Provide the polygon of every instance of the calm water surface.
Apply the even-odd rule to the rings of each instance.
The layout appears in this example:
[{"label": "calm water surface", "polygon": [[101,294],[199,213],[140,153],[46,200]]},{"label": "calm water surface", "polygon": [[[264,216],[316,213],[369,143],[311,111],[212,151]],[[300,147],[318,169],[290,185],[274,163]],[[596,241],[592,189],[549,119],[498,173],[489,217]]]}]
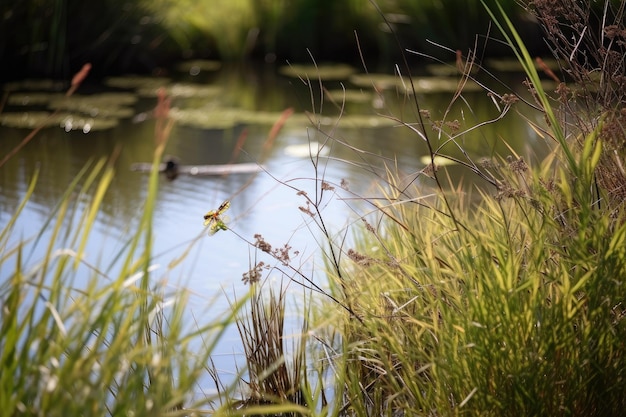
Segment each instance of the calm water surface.
[{"label": "calm water surface", "polygon": [[[242,151],[235,156],[237,162],[262,162],[268,172],[209,177],[180,176],[172,182],[162,178],[154,224],[154,263],[160,266],[153,274],[154,280],[165,280],[170,288],[186,287],[193,293],[189,306],[190,323],[205,323],[229,308],[228,299],[246,293],[241,278],[255,259],[280,266],[249,245],[257,232],[276,248],[287,243],[299,252],[294,263],[324,286],[323,263],[320,246],[325,246],[322,235],[312,219],[297,207],[306,205],[304,197],[297,195],[297,188],[315,197],[317,177],[334,185],[336,190],[325,192],[322,204],[325,223],[335,235],[343,237],[347,228],[370,209],[351,197],[379,195],[378,186],[384,186],[384,166],[397,167],[409,183],[424,166],[421,158],[428,154],[424,142],[407,127],[354,128],[347,123],[322,127],[328,135],[320,133],[312,126],[297,121],[306,112],[321,111],[316,86],[313,101],[308,87],[299,80],[278,75],[273,69],[259,70],[225,69],[199,77],[184,77],[182,81],[221,87],[220,95],[207,99],[173,97],[173,107],[211,109],[210,105],[260,112],[280,112],[291,106],[296,112],[279,133],[266,158],[262,160],[263,147],[272,123],[240,123],[224,129],[204,129],[176,124],[165,151],[186,165],[222,164],[231,161],[238,138],[247,135]],[[12,232],[11,243],[34,236],[44,228],[51,212],[74,177],[86,163],[110,156],[114,149],[122,150],[115,162],[117,173],[98,216],[87,250],[88,261],[114,276],[118,254],[132,233],[142,212],[148,175],[130,170],[131,163],[151,161],[155,122],[149,118],[141,122],[126,118],[115,128],[87,133],[53,128],[44,129],[0,170],[0,227],[6,224],[22,198],[36,169],[41,172],[34,194]],[[547,149],[522,119],[512,111],[504,119],[458,139],[458,143],[475,159],[509,154],[505,141],[531,160],[544,154]],[[385,107],[377,110],[374,98],[360,103],[347,103],[344,110],[346,116],[358,114],[375,117],[377,113],[392,114],[410,123],[415,121],[414,108],[401,94],[389,90],[385,95]],[[498,116],[498,111],[483,91],[465,95],[466,104],[460,103],[452,107],[448,120],[458,120],[466,128]],[[226,199],[231,199],[229,230],[209,237],[203,227],[203,214]],[[236,330],[231,329],[218,348],[216,362],[223,373],[233,372],[235,361],[242,363]],[[451,93],[419,95],[421,108],[430,110],[433,119],[441,119],[451,99]],[[28,129],[0,127],[0,144],[3,156],[28,134]],[[455,183],[462,182],[464,187],[473,187],[476,178],[459,166],[443,167]],[[311,160],[302,150],[310,142],[324,142],[325,148],[316,170]],[[135,115],[148,111],[156,104],[153,98],[142,98],[134,106]],[[292,282],[288,287],[296,295],[292,303],[294,316],[304,289]],[[321,108],[323,116],[336,116],[340,111],[327,99]],[[288,282],[290,277],[275,270],[265,274],[267,279]],[[40,243],[31,254],[31,266],[43,256],[45,244]],[[426,194],[430,192],[430,180],[421,177],[414,182]],[[189,249],[185,262],[170,270],[167,265]],[[458,157],[462,156],[451,143],[444,150]],[[6,267],[0,270],[0,280],[5,280],[10,270]],[[341,89],[339,82],[327,82],[328,89]],[[343,180],[349,184],[349,192],[338,186]],[[4,112],[19,110],[8,105]],[[348,81],[342,85],[352,89]]]}]

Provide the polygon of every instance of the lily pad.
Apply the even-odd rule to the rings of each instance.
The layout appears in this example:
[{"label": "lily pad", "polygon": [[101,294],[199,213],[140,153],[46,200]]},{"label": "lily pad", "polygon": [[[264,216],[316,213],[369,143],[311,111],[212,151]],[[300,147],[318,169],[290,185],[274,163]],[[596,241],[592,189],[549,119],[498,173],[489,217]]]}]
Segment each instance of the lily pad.
[{"label": "lily pad", "polygon": [[136,89],[149,88],[156,89],[160,87],[163,87],[169,84],[171,80],[166,77],[153,77],[145,76],[127,75],[129,76],[111,77],[104,80],[104,84],[108,86],[124,89]]},{"label": "lily pad", "polygon": [[60,109],[74,112],[93,118],[130,118],[134,116],[135,112],[132,108],[126,107],[118,107],[102,106],[86,103],[73,103],[55,102],[50,105],[50,109]]},{"label": "lily pad", "polygon": [[[171,110],[170,115],[180,124],[199,128],[214,129],[225,129],[230,128],[238,124],[263,125],[271,126],[282,117],[282,112],[272,112],[254,111],[243,109],[234,108],[202,107],[204,108],[184,109],[175,108]],[[289,117],[285,123],[292,124],[296,123],[305,124],[309,121],[302,115],[295,114]]]},{"label": "lily pad", "polygon": [[4,126],[18,128],[26,128],[31,129],[43,125],[44,127],[57,126],[60,120],[58,116],[51,117],[52,113],[40,111],[35,111],[31,112],[8,112],[0,114],[0,123]]},{"label": "lily pad", "polygon": [[228,129],[236,126],[239,122],[236,109],[226,108],[216,109],[218,108],[210,109],[205,108],[193,109],[186,109],[172,108],[169,114],[178,124],[203,129]]},{"label": "lily pad", "polygon": [[378,90],[382,90],[395,89],[399,84],[402,85],[402,81],[399,76],[388,74],[370,73],[368,74],[355,74],[349,77],[349,81],[356,86],[363,87],[375,88]]},{"label": "lily pad", "polygon": [[[426,65],[426,70],[431,74],[435,76],[453,76],[461,74],[455,62],[451,63],[437,64],[432,64]],[[470,73],[473,74],[477,73],[479,68],[476,64],[471,67]]]},{"label": "lily pad", "polygon": [[44,112],[39,111],[35,112],[9,112],[0,114],[0,125],[17,128],[32,129],[40,126],[47,127],[60,127],[67,131],[76,130],[80,130],[86,133],[97,130],[105,130],[117,126],[119,122],[118,119],[101,117],[97,118],[92,118],[77,114]]},{"label": "lily pad", "polygon": [[126,118],[134,116],[134,109],[125,105],[131,105],[137,101],[137,96],[129,93],[103,93],[89,96],[79,95],[59,98],[49,103],[49,108],[54,109],[68,110],[74,112],[78,112],[93,117],[118,118]]},{"label": "lily pad", "polygon": [[414,81],[414,85],[416,93],[446,93],[444,92],[455,93],[461,86],[463,92],[473,92],[482,91],[484,88],[474,81],[470,80],[463,81],[458,78],[432,77],[426,77],[424,78],[419,78]]},{"label": "lily pad", "polygon": [[92,131],[106,130],[114,127],[119,124],[119,120],[114,118],[99,117],[95,118],[73,115],[68,115],[61,119],[59,124],[66,132],[79,130],[84,133],[88,133]]},{"label": "lily pad", "polygon": [[43,105],[48,103],[51,101],[61,99],[66,96],[62,93],[54,93],[32,92],[21,92],[17,93],[11,93],[8,98],[8,104],[18,106],[30,106]]},{"label": "lily pad", "polygon": [[371,91],[367,91],[354,89],[339,89],[335,90],[330,90],[326,92],[326,95],[330,97],[333,100],[340,103],[344,102],[361,103],[367,103],[372,101],[374,97],[373,93]]},{"label": "lily pad", "polygon": [[[165,87],[168,96],[175,97],[189,98],[192,97],[213,97],[219,95],[223,90],[218,86],[193,84],[191,83],[176,83]],[[148,87],[138,89],[138,94],[143,97],[156,97],[161,87]]]},{"label": "lily pad", "polygon": [[355,68],[346,64],[324,64],[315,66],[315,65],[295,65],[284,66],[278,69],[280,74],[290,77],[317,80],[315,79],[328,80],[340,80],[347,79],[356,72]]}]

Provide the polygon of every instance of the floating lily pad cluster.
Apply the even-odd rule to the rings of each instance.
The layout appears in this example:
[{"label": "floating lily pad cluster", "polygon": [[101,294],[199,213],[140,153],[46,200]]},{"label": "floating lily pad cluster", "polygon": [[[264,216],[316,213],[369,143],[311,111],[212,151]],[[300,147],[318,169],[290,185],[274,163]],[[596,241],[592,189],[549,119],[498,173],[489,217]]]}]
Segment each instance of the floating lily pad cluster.
[{"label": "floating lily pad cluster", "polygon": [[[22,128],[32,128],[38,126],[59,126],[67,131],[76,130],[87,132],[115,127],[120,120],[133,118],[136,112],[134,107],[139,97],[155,98],[162,88],[169,97],[183,99],[173,104],[170,115],[179,124],[201,129],[226,129],[243,124],[270,126],[281,119],[281,113],[249,110],[222,106],[219,101],[224,92],[221,86],[196,83],[173,82],[171,78],[163,77],[130,75],[106,78],[103,84],[118,91],[91,95],[77,94],[67,98],[61,91],[68,86],[52,81],[25,82],[9,84],[4,87],[10,91],[7,103],[10,111],[0,114],[0,124]],[[319,65],[290,65],[279,68],[279,73],[285,76],[298,78],[312,83],[318,81],[343,81],[341,85],[329,90],[324,90],[325,100],[365,104],[371,103],[373,108],[378,109],[377,100],[382,101],[382,93],[387,90],[401,91],[409,93],[415,92],[423,94],[458,91],[460,77],[415,77],[411,86],[408,78],[387,74],[360,74],[356,68],[345,64]],[[300,126],[310,125],[329,126],[337,125],[346,128],[372,128],[398,125],[397,121],[372,114],[354,114],[347,112],[340,116],[331,116],[300,113],[291,115],[284,123]],[[178,69],[193,75],[201,71],[214,71],[220,67],[220,63],[212,61],[191,61],[180,64]],[[469,80],[463,87],[464,91],[478,91],[482,87]]]},{"label": "floating lily pad cluster", "polygon": [[[4,86],[9,92],[7,104],[11,109],[0,114],[0,124],[11,127],[31,129],[39,126],[48,127],[60,127],[67,131],[77,130],[86,133],[97,130],[103,130],[113,128],[119,124],[120,119],[131,118],[134,114],[133,106],[137,100],[137,96],[131,93],[115,92],[87,95],[76,94],[69,97],[60,92],[36,91],[46,89],[59,87],[58,83],[42,81],[38,83],[15,83]],[[35,91],[23,91],[33,88]]]},{"label": "floating lily pad cluster", "polygon": [[0,124],[10,127],[32,129],[40,126],[45,127],[60,127],[67,131],[79,130],[85,133],[98,130],[105,130],[115,127],[120,122],[116,119],[112,118],[95,118],[72,113],[62,112],[55,113],[43,111],[26,111],[24,112],[9,112],[0,114]]},{"label": "floating lily pad cluster", "polygon": [[346,88],[339,90],[332,90],[328,93],[333,100],[344,100],[348,102],[366,102],[374,99],[376,93],[380,93],[386,90],[399,90],[406,93],[430,94],[435,93],[454,93],[462,86],[463,92],[472,92],[481,91],[482,87],[477,83],[471,80],[464,80],[461,86],[458,68],[452,64],[433,66],[427,68],[435,75],[426,77],[422,76],[414,76],[412,85],[408,77],[402,77],[396,74],[360,73],[353,67],[343,64],[337,65],[291,65],[280,68],[279,71],[282,75],[299,78],[306,81],[333,81],[342,80],[359,88]]}]

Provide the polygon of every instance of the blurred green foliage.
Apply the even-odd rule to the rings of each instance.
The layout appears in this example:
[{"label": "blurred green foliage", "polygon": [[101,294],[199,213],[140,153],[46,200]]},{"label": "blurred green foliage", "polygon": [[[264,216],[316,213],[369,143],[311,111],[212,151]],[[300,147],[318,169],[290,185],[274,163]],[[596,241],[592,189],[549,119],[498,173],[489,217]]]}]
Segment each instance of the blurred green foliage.
[{"label": "blurred green foliage", "polygon": [[[197,57],[230,60],[252,59],[272,62],[326,60],[354,62],[359,60],[359,47],[369,62],[384,62],[396,60],[403,47],[452,60],[453,55],[434,45],[430,41],[454,50],[473,48],[478,35],[486,35],[489,30],[489,17],[478,0],[374,1],[366,0],[179,0],[105,0],[87,3],[74,0],[25,0],[1,3],[0,8],[0,79],[34,76],[68,77],[86,62],[94,63],[94,72],[102,75],[123,72],[150,73],[184,58]],[[521,24],[524,11],[513,0],[499,1],[516,22]],[[497,52],[497,44],[491,41],[487,47]],[[480,49],[484,47],[484,37],[478,41]],[[396,33],[401,43],[400,47],[392,33]],[[535,36],[540,32],[531,23]]]}]

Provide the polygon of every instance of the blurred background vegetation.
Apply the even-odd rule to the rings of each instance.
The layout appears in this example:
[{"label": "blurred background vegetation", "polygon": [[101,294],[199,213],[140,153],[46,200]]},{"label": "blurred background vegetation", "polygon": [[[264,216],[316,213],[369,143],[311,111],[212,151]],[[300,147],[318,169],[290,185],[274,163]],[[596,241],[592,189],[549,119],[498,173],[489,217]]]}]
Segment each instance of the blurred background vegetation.
[{"label": "blurred background vegetation", "polygon": [[[76,0],[12,0],[0,3],[0,76],[3,80],[28,76],[67,78],[86,62],[92,62],[96,74],[105,75],[128,72],[155,73],[183,59],[206,58],[228,61],[293,62],[310,61],[312,56],[318,61],[358,62],[359,54],[356,36],[369,65],[397,60],[400,50],[389,27],[398,35],[403,47],[450,60],[454,56],[428,41],[456,50],[473,49],[478,35],[478,50],[486,49],[490,55],[500,54],[507,49],[492,41],[485,49],[485,35],[489,33],[489,18],[479,0],[377,0],[376,5],[369,0],[106,0],[96,2],[84,2]],[[499,2],[516,23],[531,50],[542,48],[540,29],[514,0],[487,0],[488,5]]]}]

